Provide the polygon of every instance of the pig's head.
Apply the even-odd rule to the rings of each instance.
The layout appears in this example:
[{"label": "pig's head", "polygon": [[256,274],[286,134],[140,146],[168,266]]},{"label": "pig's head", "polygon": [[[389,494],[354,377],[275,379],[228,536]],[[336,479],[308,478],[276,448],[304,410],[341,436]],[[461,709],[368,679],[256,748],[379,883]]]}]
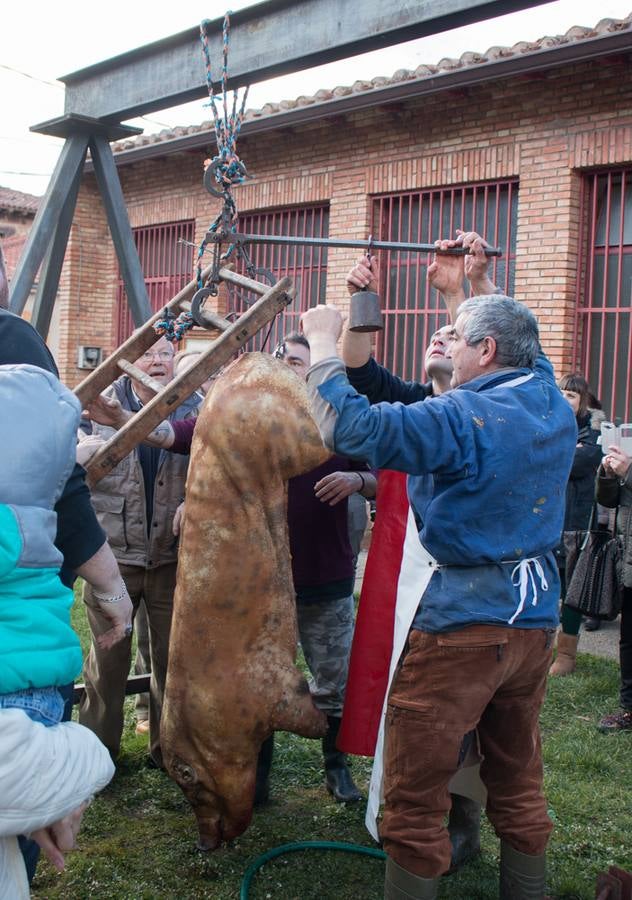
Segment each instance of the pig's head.
[{"label": "pig's head", "polygon": [[168,773],[179,785],[193,809],[197,820],[199,835],[198,847],[202,850],[213,850],[241,835],[249,825],[252,815],[257,755],[251,752],[241,757],[234,755],[229,759],[220,759],[207,753],[204,761],[198,755],[193,763],[190,745],[186,751],[186,757],[175,753],[165,760]]}]

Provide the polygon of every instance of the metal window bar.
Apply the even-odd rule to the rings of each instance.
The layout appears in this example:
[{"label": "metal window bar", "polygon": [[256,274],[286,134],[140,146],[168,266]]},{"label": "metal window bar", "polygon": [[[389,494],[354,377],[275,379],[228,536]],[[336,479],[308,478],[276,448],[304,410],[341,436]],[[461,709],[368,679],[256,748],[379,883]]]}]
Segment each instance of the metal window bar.
[{"label": "metal window bar", "polygon": [[632,340],[632,168],[620,168],[590,173],[583,178],[581,194],[580,245],[578,269],[573,357],[574,363],[586,377],[609,417],[628,422],[632,416],[632,392],[629,373],[629,362]]},{"label": "metal window bar", "polygon": [[[265,349],[272,350],[285,334],[298,329],[300,313],[325,300],[327,263],[327,248],[300,245],[264,244],[250,244],[247,249],[254,265],[271,270],[277,279],[286,274],[292,278],[295,291],[295,302],[273,324]],[[327,205],[312,205],[239,214],[238,232],[242,233],[299,237],[327,238],[329,233],[329,210]],[[254,299],[231,287],[228,296],[229,310],[241,314]],[[267,329],[263,329],[244,349],[249,350],[260,350],[267,336]],[[241,260],[235,268],[240,272],[246,271]]]},{"label": "metal window bar", "polygon": [[[133,229],[134,240],[144,275],[145,283],[153,312],[157,312],[189,282],[193,268],[194,220],[188,220],[142,227]],[[134,329],[126,298],[124,284],[119,272],[117,296],[117,347],[130,336]],[[190,242],[188,244],[180,243],[181,240]]]},{"label": "metal window bar", "polygon": [[[380,240],[430,243],[439,236],[454,235],[457,229],[478,231],[494,246],[503,247],[503,259],[492,258],[491,278],[506,293],[512,295],[514,283],[518,182],[514,178],[492,183],[479,183],[451,188],[422,190],[374,197],[371,232]],[[425,272],[432,256],[402,251],[382,255],[380,292],[384,298],[384,329],[380,334],[376,351],[377,359],[404,379],[426,378],[423,368],[423,354],[431,335],[448,321],[447,312],[436,292],[431,290]]]}]

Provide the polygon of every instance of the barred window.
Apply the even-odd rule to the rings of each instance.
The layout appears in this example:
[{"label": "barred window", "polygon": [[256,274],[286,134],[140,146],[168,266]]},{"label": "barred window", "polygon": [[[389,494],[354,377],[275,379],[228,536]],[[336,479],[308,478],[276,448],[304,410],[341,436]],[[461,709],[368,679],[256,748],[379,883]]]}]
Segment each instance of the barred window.
[{"label": "barred window", "polygon": [[[133,229],[134,242],[138,253],[148,295],[153,313],[159,311],[193,278],[194,262],[194,221],[185,221],[142,227]],[[124,283],[119,272],[119,280],[117,296],[117,341],[119,345],[127,339],[135,328],[127,301]]]},{"label": "barred window", "polygon": [[[506,180],[501,182],[465,185],[457,187],[415,191],[377,197],[373,199],[372,231],[380,240],[432,243],[435,239],[455,236],[456,229],[478,231],[490,244],[503,248],[503,258],[494,258],[490,276],[502,290],[511,296],[514,288],[516,227],[518,192],[517,180]],[[397,251],[382,255],[380,274],[381,279],[380,292],[384,300],[384,329],[378,341],[375,357],[390,370],[409,381],[426,378],[423,368],[424,352],[431,335],[448,321],[447,311],[437,292],[430,288],[425,275],[432,255]]]}]

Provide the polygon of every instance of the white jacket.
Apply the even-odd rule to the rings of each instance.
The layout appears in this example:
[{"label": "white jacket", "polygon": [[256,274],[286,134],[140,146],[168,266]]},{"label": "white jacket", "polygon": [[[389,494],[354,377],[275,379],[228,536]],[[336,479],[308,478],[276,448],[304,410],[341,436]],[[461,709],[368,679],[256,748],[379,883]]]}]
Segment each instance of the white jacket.
[{"label": "white jacket", "polygon": [[70,722],[48,727],[34,722],[20,709],[2,709],[0,713],[0,897],[4,900],[23,900],[30,897],[25,867],[16,836],[47,826],[65,816],[107,784],[114,774],[114,767],[108,752],[97,736],[83,726]]}]

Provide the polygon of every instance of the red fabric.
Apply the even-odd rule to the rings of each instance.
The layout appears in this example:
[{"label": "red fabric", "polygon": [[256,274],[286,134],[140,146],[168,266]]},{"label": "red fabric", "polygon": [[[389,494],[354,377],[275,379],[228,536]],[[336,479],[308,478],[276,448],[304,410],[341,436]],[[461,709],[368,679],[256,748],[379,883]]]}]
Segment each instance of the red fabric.
[{"label": "red fabric", "polygon": [[407,522],[408,504],[406,489],[406,477],[403,473],[383,470],[378,475],[376,506],[377,512],[366,564],[352,647],[342,722],[337,742],[339,749],[356,755],[373,756],[376,743],[391,661],[396,598]]}]

